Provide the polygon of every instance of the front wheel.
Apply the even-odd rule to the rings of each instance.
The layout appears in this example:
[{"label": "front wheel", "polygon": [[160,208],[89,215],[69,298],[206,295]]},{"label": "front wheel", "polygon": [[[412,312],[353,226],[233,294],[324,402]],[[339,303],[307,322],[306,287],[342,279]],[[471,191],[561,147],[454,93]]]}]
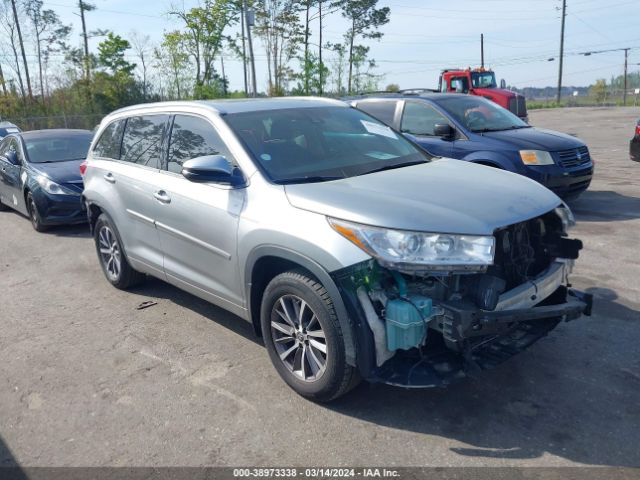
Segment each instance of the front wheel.
[{"label": "front wheel", "polygon": [[46,231],[48,227],[44,224],[41,217],[38,209],[31,192],[27,194],[26,200],[27,208],[32,226],[38,232],[42,232]]},{"label": "front wheel", "polygon": [[357,370],[346,363],[345,346],[343,335],[331,298],[323,285],[303,271],[294,270],[277,275],[268,285],[264,293],[261,309],[261,325],[265,344],[274,367],[286,383],[301,395],[319,401],[330,401],[344,394],[358,383]]},{"label": "front wheel", "polygon": [[122,289],[126,289],[139,283],[144,279],[144,275],[132,268],[128,261],[124,252],[121,240],[118,232],[110,217],[103,213],[98,218],[94,230],[94,239],[99,260],[103,271],[108,281],[117,288]]}]

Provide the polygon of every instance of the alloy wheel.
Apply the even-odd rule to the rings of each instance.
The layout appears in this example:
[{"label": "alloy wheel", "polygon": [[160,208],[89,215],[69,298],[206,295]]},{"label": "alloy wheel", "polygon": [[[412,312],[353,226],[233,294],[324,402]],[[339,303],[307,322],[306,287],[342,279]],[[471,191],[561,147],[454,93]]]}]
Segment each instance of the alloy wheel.
[{"label": "alloy wheel", "polygon": [[99,241],[99,249],[101,260],[108,277],[113,281],[117,281],[120,275],[121,269],[121,250],[117,238],[112,230],[107,226],[105,225],[100,228],[98,237]]},{"label": "alloy wheel", "polygon": [[288,294],[281,297],[273,304],[271,319],[271,335],[278,356],[288,370],[301,380],[311,382],[318,380],[325,373],[327,361],[327,347],[325,333],[316,314],[304,300],[297,296]]}]

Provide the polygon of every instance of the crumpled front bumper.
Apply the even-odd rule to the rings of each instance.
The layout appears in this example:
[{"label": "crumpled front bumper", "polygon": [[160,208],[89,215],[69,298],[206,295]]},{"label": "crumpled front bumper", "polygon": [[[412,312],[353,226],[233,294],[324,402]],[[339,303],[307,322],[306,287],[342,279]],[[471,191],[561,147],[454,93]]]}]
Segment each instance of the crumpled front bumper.
[{"label": "crumpled front bumper", "polygon": [[592,304],[592,295],[568,288],[568,276],[573,266],[573,261],[561,259],[554,262],[543,272],[535,278],[501,295],[495,310],[491,311],[482,310],[465,302],[439,304],[444,312],[442,324],[442,333],[447,341],[454,343],[477,337],[499,334],[513,327],[514,323],[555,319],[567,321],[576,319],[583,315],[591,316]]}]

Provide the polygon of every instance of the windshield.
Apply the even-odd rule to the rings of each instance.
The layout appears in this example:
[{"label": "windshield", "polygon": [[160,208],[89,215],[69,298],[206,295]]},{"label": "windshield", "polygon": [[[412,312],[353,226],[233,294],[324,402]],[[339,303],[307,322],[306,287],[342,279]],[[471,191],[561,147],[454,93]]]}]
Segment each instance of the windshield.
[{"label": "windshield", "polygon": [[497,84],[496,83],[495,76],[494,72],[471,72],[472,82],[473,88],[496,88]]},{"label": "windshield", "polygon": [[67,135],[61,134],[58,136],[30,137],[24,139],[29,160],[32,163],[46,163],[61,162],[75,160],[82,160],[86,158],[92,138],[92,134],[89,132],[85,133],[76,133],[72,135]]},{"label": "windshield", "polygon": [[230,114],[223,117],[236,134],[244,143],[256,162],[273,182],[280,183],[299,183],[339,179],[373,172],[378,170],[398,167],[408,164],[428,161],[429,156],[387,126],[364,113],[353,108],[337,107],[314,107],[308,108],[282,109]]},{"label": "windshield", "polygon": [[530,126],[509,111],[490,101],[483,98],[472,96],[464,97],[446,96],[438,100],[438,105],[451,115],[456,120],[468,129],[474,132],[483,132],[507,130],[521,128],[527,128]]}]

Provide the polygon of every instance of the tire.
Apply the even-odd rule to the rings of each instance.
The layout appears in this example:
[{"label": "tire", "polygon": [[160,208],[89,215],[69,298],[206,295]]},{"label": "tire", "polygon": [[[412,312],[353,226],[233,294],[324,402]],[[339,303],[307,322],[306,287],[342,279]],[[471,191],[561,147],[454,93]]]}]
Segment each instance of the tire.
[{"label": "tire", "polygon": [[115,287],[119,289],[127,289],[140,283],[145,279],[145,276],[131,267],[126,257],[120,236],[113,222],[107,214],[103,213],[97,219],[94,230],[94,239],[98,258],[104,274],[108,281]]},{"label": "tire", "polygon": [[0,201],[0,211],[5,211],[9,210],[9,207],[2,203],[2,201]]},{"label": "tire", "polygon": [[49,228],[43,224],[40,214],[31,192],[28,192],[26,198],[26,202],[30,220],[33,227],[37,232],[44,232]]},{"label": "tire", "polygon": [[261,325],[265,344],[272,363],[278,373],[287,384],[300,395],[321,402],[326,402],[336,399],[357,385],[359,379],[356,369],[346,363],[345,346],[343,335],[331,298],[323,285],[305,271],[295,270],[283,273],[275,277],[267,286],[264,293],[261,308]]}]

